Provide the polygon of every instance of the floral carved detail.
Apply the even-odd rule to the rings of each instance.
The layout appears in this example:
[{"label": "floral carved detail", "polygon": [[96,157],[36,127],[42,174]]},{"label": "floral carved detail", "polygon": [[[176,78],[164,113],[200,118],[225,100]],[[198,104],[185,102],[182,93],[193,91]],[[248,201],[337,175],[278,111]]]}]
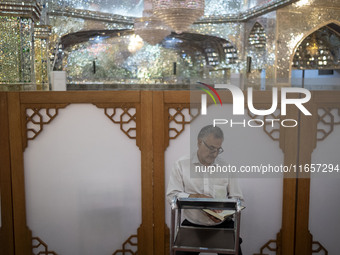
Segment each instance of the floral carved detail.
[{"label": "floral carved detail", "polygon": [[23,147],[26,148],[27,146],[27,141],[30,140],[34,140],[43,130],[44,125],[51,123],[56,117],[58,115],[59,109],[64,108],[68,105],[66,104],[62,104],[58,105],[55,105],[47,107],[25,106],[23,106],[24,110],[25,118],[25,129],[26,129],[23,135],[25,136]]},{"label": "floral carved detail", "polygon": [[276,255],[279,249],[278,246],[278,241],[276,240],[269,240],[266,244],[261,247],[260,252],[261,253],[257,253],[253,255],[268,255],[268,253],[264,253],[264,250],[267,250],[271,252],[275,252]]},{"label": "floral carved detail", "polygon": [[137,248],[138,242],[138,236],[136,235],[131,235],[123,244],[121,249],[114,252],[113,255],[117,255],[119,254],[126,255],[130,254],[133,255],[137,255],[138,253],[138,246]]},{"label": "floral carved detail", "polygon": [[312,253],[318,253],[322,251],[324,253],[322,254],[328,255],[328,251],[318,242],[317,241],[313,241],[312,244],[315,248],[312,249]]},{"label": "floral carved detail", "polygon": [[317,139],[318,141],[322,141],[326,139],[333,131],[335,125],[340,125],[340,108],[322,107],[318,109],[318,114],[317,135]]},{"label": "floral carved detail", "polygon": [[[271,114],[270,115],[260,116],[252,114],[248,108],[248,113],[249,117],[254,121],[250,124],[253,126],[257,126],[262,127],[264,131],[271,139],[275,141],[279,141],[280,131],[280,111],[278,110]],[[260,120],[261,118],[261,121],[257,121]]]},{"label": "floral carved detail", "polygon": [[131,139],[136,139],[137,135],[137,110],[136,106],[127,105],[111,106],[103,104],[97,104],[95,105],[99,108],[104,108],[104,112],[107,117],[114,123],[120,125],[120,128],[124,133],[127,136]]},{"label": "floral carved detail", "polygon": [[177,106],[171,107],[171,105],[168,109],[169,137],[169,139],[175,139],[184,131],[185,127],[186,124],[190,124],[199,114],[199,110],[196,108],[192,108],[189,106]]},{"label": "floral carved detail", "polygon": [[34,237],[32,238],[32,242],[33,254],[36,255],[57,255],[57,253],[53,251],[49,251],[48,248],[47,244],[44,242],[38,237]]}]

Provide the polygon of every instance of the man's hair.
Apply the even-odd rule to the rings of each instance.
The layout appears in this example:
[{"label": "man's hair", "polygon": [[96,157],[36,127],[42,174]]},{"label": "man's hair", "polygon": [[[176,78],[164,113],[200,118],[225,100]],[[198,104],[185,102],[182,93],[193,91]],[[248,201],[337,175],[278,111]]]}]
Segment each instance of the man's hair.
[{"label": "man's hair", "polygon": [[224,135],[222,130],[219,127],[211,125],[206,125],[208,126],[203,127],[200,131],[197,138],[199,140],[203,139],[208,136],[208,135],[213,134],[214,137],[218,139],[224,139]]}]

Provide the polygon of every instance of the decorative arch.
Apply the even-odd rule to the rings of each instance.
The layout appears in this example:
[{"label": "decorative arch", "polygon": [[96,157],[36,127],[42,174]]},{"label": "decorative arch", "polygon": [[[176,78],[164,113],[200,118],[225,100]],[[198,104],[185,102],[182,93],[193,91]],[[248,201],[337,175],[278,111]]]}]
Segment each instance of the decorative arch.
[{"label": "decorative arch", "polygon": [[316,69],[333,68],[339,65],[339,54],[338,50],[340,47],[340,26],[333,23],[320,28],[307,36],[300,44],[297,48],[294,56],[292,64],[294,68],[301,69]]},{"label": "decorative arch", "polygon": [[[238,59],[238,51],[232,42],[220,37],[198,33],[187,32],[180,34],[173,33],[164,38],[162,42],[156,46],[150,47],[138,37],[134,37],[134,31],[130,29],[121,29],[119,30],[95,30],[81,31],[62,36],[53,59],[53,67],[59,70],[64,67],[68,74],[68,78],[74,82],[105,82],[112,83],[123,82],[130,83],[132,79],[138,83],[149,83],[148,80],[153,80],[157,83],[175,82],[178,72],[182,72],[181,78],[186,83],[196,76],[203,78],[209,70],[209,75],[225,80],[229,78],[230,74],[228,65],[236,64]],[[76,64],[77,68],[73,68]],[[72,66],[72,70],[68,68]]]},{"label": "decorative arch", "polygon": [[[293,63],[294,57],[300,45],[310,36],[317,31],[324,27],[326,27],[333,24],[334,25],[339,27],[339,32],[340,30],[340,21],[336,20],[331,20],[320,24],[312,29],[306,32],[295,46],[289,59],[290,63],[292,63]],[[293,65],[291,64],[289,66],[289,73],[291,79],[292,68],[293,70]],[[340,37],[340,34],[339,35]]]},{"label": "decorative arch", "polygon": [[259,21],[256,21],[253,26],[249,34],[248,41],[248,46],[257,50],[264,50],[266,46],[266,35],[264,27],[261,25]]},{"label": "decorative arch", "polygon": [[[212,67],[216,67],[223,62],[227,64],[234,64],[238,58],[237,54],[237,50],[233,43],[223,38],[211,35],[196,33],[186,33],[178,34],[173,33],[165,37],[161,45],[165,48],[169,48],[174,49],[180,53],[184,51],[187,54],[192,56],[192,58],[196,58],[195,54],[199,53],[204,56],[205,62],[204,64]],[[167,43],[173,41],[173,43]]]},{"label": "decorative arch", "polygon": [[[340,22],[336,20],[331,20],[314,28],[304,35],[303,37],[295,47],[291,57],[290,74],[291,75],[293,69],[329,69],[340,68],[340,56],[339,52],[340,44]],[[321,141],[327,138],[330,133],[332,133],[334,126],[339,125],[339,108],[335,106],[328,106],[318,105],[316,113],[318,119],[317,128],[317,141]]]},{"label": "decorative arch", "polygon": [[62,52],[66,49],[70,47],[74,46],[78,44],[88,42],[90,39],[98,37],[103,37],[107,38],[132,34],[134,30],[128,29],[106,29],[102,30],[83,30],[69,33],[61,35],[57,41],[54,47],[54,51],[52,55],[50,60],[52,64],[52,69],[56,68],[61,69],[62,64],[63,56]]},{"label": "decorative arch", "polygon": [[84,30],[66,34],[61,36],[60,40],[60,44],[61,44],[63,49],[65,49],[79,43],[86,42],[90,40],[92,38],[99,36],[107,38],[108,37],[113,37],[123,35],[128,35],[133,33],[133,30],[129,29],[118,29],[110,30],[106,29],[106,30]]}]

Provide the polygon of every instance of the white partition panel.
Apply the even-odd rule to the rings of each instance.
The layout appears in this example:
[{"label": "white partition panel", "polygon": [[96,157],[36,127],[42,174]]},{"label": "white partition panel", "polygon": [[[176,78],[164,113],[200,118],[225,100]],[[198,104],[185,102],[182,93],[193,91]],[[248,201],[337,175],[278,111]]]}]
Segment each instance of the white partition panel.
[{"label": "white partition panel", "polygon": [[106,117],[103,110],[89,104],[75,104],[60,110],[58,116],[49,124],[44,126],[42,133],[34,140],[30,141],[24,155],[27,217],[28,225],[34,236],[38,236],[48,245],[49,249],[63,255],[92,255],[111,254],[118,249],[129,236],[137,233],[137,229],[141,223],[141,156],[135,140],[130,139],[121,131],[119,126]]},{"label": "white partition panel", "polygon": [[[242,189],[245,201],[246,207],[242,212],[241,221],[241,236],[243,240],[242,248],[243,254],[250,255],[259,252],[262,245],[271,239],[276,239],[276,234],[281,230],[282,214],[282,201],[283,181],[281,173],[269,179],[266,175],[261,177],[249,174],[239,178],[239,182]],[[279,142],[269,138],[262,128],[232,128],[225,126],[219,126],[223,129],[225,137],[223,144],[224,151],[221,155],[231,164],[239,167],[242,165],[259,165],[265,163],[275,165],[279,165],[283,164],[283,153],[279,146]],[[165,163],[166,173],[166,184],[168,183],[170,171],[175,160],[184,154],[190,153],[190,133],[192,136],[191,149],[195,151],[197,141],[196,137],[201,127],[212,123],[211,119],[204,119],[200,116],[191,123],[191,127],[183,132],[176,140],[172,140],[166,151]],[[232,109],[231,105],[223,105],[223,111],[226,113],[225,118],[232,118]],[[208,117],[212,112],[221,110],[221,106],[210,106],[208,109]],[[170,226],[170,208],[167,204],[166,213],[167,225]],[[251,119],[247,116],[243,117],[247,120]]]},{"label": "white partition panel", "polygon": [[[184,155],[186,155],[190,154],[190,127],[186,125],[186,128],[182,134],[175,140],[170,140],[169,145],[170,146],[166,149],[165,156],[165,191],[167,190],[167,186],[169,181],[170,174],[174,163],[177,159]],[[170,214],[171,210],[170,208],[170,204],[166,201],[166,223],[170,228]]]},{"label": "white partition panel", "polygon": [[[309,228],[314,240],[320,242],[328,251],[329,255],[339,255],[340,217],[340,171],[338,172],[333,171],[331,172],[311,175],[310,196],[310,207]],[[340,152],[340,126],[335,126],[333,132],[323,141],[319,141],[316,148],[312,154],[312,164],[328,164],[340,167],[339,150]]]}]

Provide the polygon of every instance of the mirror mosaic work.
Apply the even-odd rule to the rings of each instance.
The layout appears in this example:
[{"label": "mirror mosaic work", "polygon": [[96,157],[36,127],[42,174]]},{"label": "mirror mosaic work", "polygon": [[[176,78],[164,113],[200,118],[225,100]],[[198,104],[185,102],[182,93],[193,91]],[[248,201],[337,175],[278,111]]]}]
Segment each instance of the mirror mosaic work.
[{"label": "mirror mosaic work", "polygon": [[[209,83],[232,83],[242,88],[252,87],[263,90],[269,89],[274,86],[309,86],[313,89],[322,89],[326,79],[333,80],[327,88],[338,89],[339,77],[340,14],[336,0],[289,0],[235,0],[229,1],[205,0],[204,15],[192,24],[188,30],[178,34],[170,29],[168,35],[154,45],[149,44],[147,39],[143,40],[135,30],[136,19],[142,17],[146,20],[147,16],[152,14],[152,0],[130,0],[126,1],[108,0],[103,1],[93,0],[80,1],[68,0],[32,0],[19,3],[19,1],[2,1],[0,5],[0,47],[1,60],[0,77],[0,90],[52,90],[51,73],[56,72],[66,72],[67,90],[91,89],[162,88],[170,84],[182,89],[201,81]],[[332,77],[318,73],[318,70],[328,70]],[[311,86],[310,82],[316,80],[319,84]],[[301,70],[313,70],[317,72],[301,72]]]}]

